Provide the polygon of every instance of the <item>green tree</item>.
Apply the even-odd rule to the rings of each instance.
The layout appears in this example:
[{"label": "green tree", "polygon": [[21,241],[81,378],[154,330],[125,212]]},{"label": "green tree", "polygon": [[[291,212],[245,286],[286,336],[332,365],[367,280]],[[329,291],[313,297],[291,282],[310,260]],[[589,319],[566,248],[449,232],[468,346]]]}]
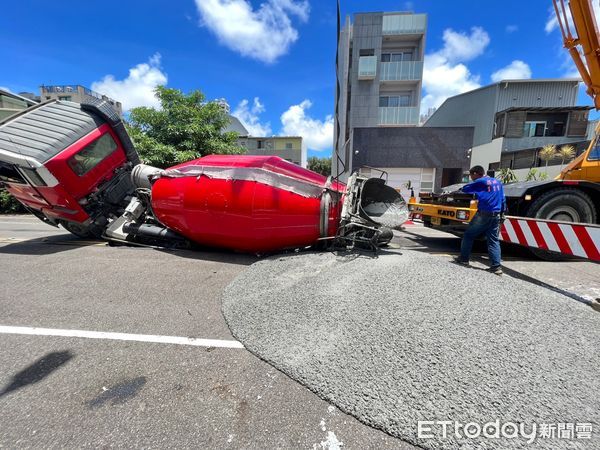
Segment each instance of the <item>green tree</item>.
[{"label": "green tree", "polygon": [[561,159],[561,171],[565,161],[569,161],[571,160],[575,157],[576,151],[574,146],[572,145],[564,145],[558,150],[557,154]]},{"label": "green tree", "polygon": [[220,102],[205,101],[205,97],[199,89],[186,94],[179,90],[158,86],[154,92],[161,105],[160,109],[148,107],[139,107],[131,109],[127,123],[127,129],[142,161],[147,164],[162,168],[211,154],[239,154],[245,151],[236,143],[237,132],[223,132],[230,120],[227,111]]},{"label": "green tree", "polygon": [[526,176],[525,181],[542,181],[547,179],[548,178],[548,174],[544,172],[542,172],[535,168],[531,168]]},{"label": "green tree", "polygon": [[556,147],[555,145],[549,144],[542,147],[542,148],[539,152],[539,156],[541,160],[545,162],[545,166],[546,172],[547,174],[547,169],[549,161],[553,159],[557,156]]},{"label": "green tree", "polygon": [[22,204],[18,201],[4,189],[0,187],[0,214],[4,214],[25,213],[26,211]]},{"label": "green tree", "polygon": [[307,161],[307,165],[308,169],[323,175],[326,176],[331,176],[331,158],[326,157],[322,158],[314,157],[309,157]]},{"label": "green tree", "polygon": [[518,180],[513,170],[509,168],[501,168],[496,176],[496,178],[497,178],[504,184],[506,184],[518,181]]}]

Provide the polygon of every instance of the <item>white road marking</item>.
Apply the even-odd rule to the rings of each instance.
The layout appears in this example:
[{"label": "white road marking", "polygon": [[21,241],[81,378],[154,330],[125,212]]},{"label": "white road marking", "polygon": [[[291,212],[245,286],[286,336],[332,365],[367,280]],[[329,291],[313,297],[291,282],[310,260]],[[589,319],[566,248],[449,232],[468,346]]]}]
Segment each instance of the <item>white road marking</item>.
[{"label": "white road marking", "polygon": [[35,222],[36,221],[27,222],[23,222],[5,221],[0,221],[0,224],[9,225],[36,225],[39,223],[37,222],[42,223],[41,221]]},{"label": "white road marking", "polygon": [[0,326],[0,334],[11,334],[66,337],[73,337],[93,339],[99,339],[142,342],[170,344],[207,347],[226,348],[234,348],[243,349],[244,347],[239,341],[231,340],[202,339],[198,338],[170,336],[134,334],[111,332],[104,332],[80,330],[53,329],[47,328],[8,326]]}]

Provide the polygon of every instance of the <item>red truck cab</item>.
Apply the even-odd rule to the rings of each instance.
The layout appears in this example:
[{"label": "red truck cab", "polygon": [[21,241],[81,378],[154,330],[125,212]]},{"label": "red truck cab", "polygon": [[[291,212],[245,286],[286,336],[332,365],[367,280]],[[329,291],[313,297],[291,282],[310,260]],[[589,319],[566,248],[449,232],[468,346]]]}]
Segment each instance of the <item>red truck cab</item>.
[{"label": "red truck cab", "polygon": [[56,226],[60,224],[73,233],[82,236],[100,236],[110,215],[118,215],[134,189],[130,177],[131,168],[140,161],[119,117],[109,104],[101,100],[93,99],[90,103],[82,104],[54,100],[34,106],[0,122],[0,184],[31,212],[44,221]]}]

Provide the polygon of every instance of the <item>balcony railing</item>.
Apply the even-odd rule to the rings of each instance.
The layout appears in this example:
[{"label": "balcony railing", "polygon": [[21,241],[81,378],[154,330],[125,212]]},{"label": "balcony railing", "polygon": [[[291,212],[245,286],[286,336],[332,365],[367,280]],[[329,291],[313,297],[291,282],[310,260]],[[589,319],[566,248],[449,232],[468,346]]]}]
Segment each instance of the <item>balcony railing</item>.
[{"label": "balcony railing", "polygon": [[383,16],[382,33],[384,35],[421,34],[424,34],[426,29],[426,14],[388,14]]},{"label": "balcony railing", "polygon": [[419,120],[419,107],[379,107],[379,125],[417,125]]},{"label": "balcony railing", "polygon": [[41,85],[42,92],[49,93],[56,93],[60,94],[69,93],[78,93],[78,90],[79,86],[77,85],[55,85],[47,86],[43,85],[42,87]]},{"label": "balcony railing", "polygon": [[402,61],[400,62],[382,62],[381,64],[380,77],[381,81],[392,81],[419,80],[422,78],[423,70],[423,61]]},{"label": "balcony railing", "polygon": [[358,79],[361,80],[371,80],[376,77],[377,61],[377,56],[359,56]]},{"label": "balcony railing", "polygon": [[100,99],[104,99],[107,100],[113,104],[118,102],[106,96],[80,85],[42,85],[41,87],[42,93],[67,94],[81,94]]}]

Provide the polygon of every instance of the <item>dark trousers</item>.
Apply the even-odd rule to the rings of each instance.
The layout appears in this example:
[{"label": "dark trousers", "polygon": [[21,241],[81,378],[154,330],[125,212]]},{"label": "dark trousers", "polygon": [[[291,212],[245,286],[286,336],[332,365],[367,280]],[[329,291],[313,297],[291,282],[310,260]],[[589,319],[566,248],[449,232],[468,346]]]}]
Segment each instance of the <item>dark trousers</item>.
[{"label": "dark trousers", "polygon": [[464,262],[469,260],[474,240],[480,236],[485,235],[487,242],[488,253],[492,267],[500,266],[501,262],[501,252],[499,238],[500,222],[501,220],[499,215],[489,214],[477,212],[464,234],[461,245],[461,258]]}]

